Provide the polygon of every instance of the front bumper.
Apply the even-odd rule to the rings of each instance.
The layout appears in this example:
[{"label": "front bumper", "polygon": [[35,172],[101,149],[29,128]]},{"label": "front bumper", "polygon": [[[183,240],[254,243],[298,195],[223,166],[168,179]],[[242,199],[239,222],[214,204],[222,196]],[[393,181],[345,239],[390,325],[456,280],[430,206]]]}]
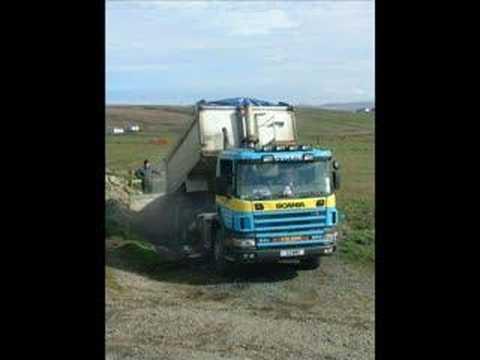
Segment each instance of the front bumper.
[{"label": "front bumper", "polygon": [[252,248],[253,249],[228,248],[225,257],[229,261],[239,263],[273,262],[281,260],[286,260],[299,259],[316,256],[328,256],[333,254],[336,250],[336,243],[331,244],[301,247],[295,247],[295,249],[304,249],[304,255],[298,256],[284,257],[280,255],[281,250],[293,249],[289,247],[264,249]]}]

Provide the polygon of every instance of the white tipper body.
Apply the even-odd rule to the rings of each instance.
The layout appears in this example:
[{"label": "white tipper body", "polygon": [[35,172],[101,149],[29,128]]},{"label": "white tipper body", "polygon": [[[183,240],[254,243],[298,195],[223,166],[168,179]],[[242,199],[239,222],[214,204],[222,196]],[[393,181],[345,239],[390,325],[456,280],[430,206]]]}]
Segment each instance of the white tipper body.
[{"label": "white tipper body", "polygon": [[296,143],[296,128],[294,111],[286,106],[274,106],[270,107],[252,106],[248,108],[248,113],[241,114],[238,108],[233,106],[203,106],[196,108],[192,122],[187,130],[166,158],[167,180],[167,192],[169,193],[179,190],[184,183],[187,191],[209,191],[209,182],[214,177],[216,157],[220,151],[230,148],[236,148],[245,146],[245,140],[252,134],[257,138],[257,146],[273,144],[289,144]]}]

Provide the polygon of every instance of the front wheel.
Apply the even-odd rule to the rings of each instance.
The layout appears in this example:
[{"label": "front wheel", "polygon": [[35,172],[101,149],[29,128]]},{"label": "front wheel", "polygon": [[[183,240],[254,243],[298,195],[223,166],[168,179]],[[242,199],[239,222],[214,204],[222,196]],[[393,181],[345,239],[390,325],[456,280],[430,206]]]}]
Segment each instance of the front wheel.
[{"label": "front wheel", "polygon": [[225,259],[224,236],[224,231],[222,226],[215,231],[215,235],[213,240],[213,256],[214,268],[217,273],[221,275],[228,275],[232,270],[233,265]]},{"label": "front wheel", "polygon": [[212,200],[210,194],[203,192],[191,192],[193,193],[177,194],[175,201],[172,205],[174,207],[175,217],[175,226],[173,234],[176,244],[187,253],[192,253],[192,254],[200,252],[203,248],[200,235],[196,226],[196,219],[199,214],[212,211]]},{"label": "front wheel", "polygon": [[305,259],[301,259],[299,265],[300,269],[305,270],[313,270],[319,268],[320,264],[320,257],[318,256],[314,256],[316,257],[309,257]]}]

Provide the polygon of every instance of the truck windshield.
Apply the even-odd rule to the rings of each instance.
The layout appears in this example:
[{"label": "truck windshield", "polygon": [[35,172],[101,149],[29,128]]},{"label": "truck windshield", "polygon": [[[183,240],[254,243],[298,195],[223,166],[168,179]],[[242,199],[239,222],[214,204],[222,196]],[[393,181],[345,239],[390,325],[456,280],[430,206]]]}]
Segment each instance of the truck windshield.
[{"label": "truck windshield", "polygon": [[237,193],[240,198],[249,200],[270,199],[296,197],[296,198],[320,196],[331,194],[331,173],[329,170],[329,162],[325,160],[309,162],[267,163],[239,163],[237,170]]}]

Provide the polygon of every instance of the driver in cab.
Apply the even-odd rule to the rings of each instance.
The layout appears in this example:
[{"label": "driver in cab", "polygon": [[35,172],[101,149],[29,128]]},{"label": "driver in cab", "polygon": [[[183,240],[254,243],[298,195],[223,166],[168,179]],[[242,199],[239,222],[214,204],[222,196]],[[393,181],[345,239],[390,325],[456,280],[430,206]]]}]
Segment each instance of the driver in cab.
[{"label": "driver in cab", "polygon": [[296,171],[292,168],[286,168],[282,176],[282,183],[284,184],[283,195],[287,197],[293,197],[295,194],[295,185],[296,179],[294,171]]}]

